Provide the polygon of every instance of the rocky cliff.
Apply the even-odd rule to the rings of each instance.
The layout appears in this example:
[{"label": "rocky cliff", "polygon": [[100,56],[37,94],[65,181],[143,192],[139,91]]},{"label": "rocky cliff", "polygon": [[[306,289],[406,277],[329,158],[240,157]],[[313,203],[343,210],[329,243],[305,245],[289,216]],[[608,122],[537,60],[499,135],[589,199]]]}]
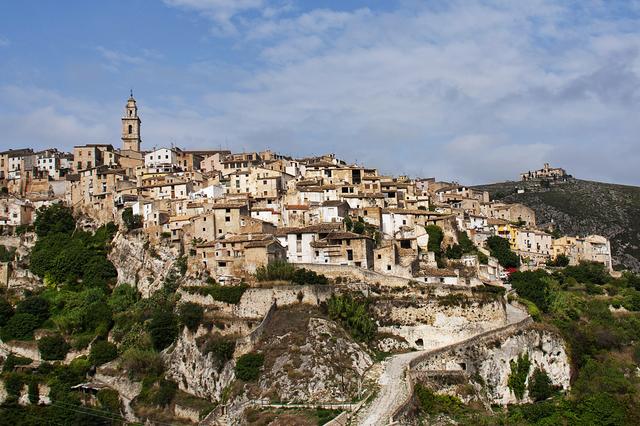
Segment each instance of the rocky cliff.
[{"label": "rocky cliff", "polygon": [[179,256],[177,249],[168,246],[158,245],[151,247],[146,236],[141,232],[134,232],[126,234],[118,232],[112,242],[112,249],[109,256],[118,273],[118,284],[128,283],[136,287],[143,297],[148,297],[155,291],[162,287],[162,283]]}]

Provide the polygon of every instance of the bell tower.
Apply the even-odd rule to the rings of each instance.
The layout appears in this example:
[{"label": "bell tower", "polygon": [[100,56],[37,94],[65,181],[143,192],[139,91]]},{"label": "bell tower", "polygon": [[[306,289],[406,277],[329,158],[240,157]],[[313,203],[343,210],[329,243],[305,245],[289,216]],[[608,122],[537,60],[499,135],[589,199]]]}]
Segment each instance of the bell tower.
[{"label": "bell tower", "polygon": [[141,120],[138,116],[136,101],[131,90],[130,96],[125,107],[125,114],[122,118],[122,149],[131,151],[140,152],[140,146],[141,142],[140,133]]}]

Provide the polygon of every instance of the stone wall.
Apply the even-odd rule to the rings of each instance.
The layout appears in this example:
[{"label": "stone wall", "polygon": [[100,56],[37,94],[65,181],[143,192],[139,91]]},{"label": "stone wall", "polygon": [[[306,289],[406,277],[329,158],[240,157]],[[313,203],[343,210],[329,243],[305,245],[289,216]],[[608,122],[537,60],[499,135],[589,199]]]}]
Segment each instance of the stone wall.
[{"label": "stone wall", "polygon": [[262,320],[274,303],[281,307],[301,303],[317,306],[332,296],[334,287],[327,285],[284,285],[266,288],[250,288],[246,290],[238,304],[234,305],[216,301],[209,295],[192,294],[183,289],[179,289],[182,301],[195,303],[213,309],[216,313],[237,318]]}]

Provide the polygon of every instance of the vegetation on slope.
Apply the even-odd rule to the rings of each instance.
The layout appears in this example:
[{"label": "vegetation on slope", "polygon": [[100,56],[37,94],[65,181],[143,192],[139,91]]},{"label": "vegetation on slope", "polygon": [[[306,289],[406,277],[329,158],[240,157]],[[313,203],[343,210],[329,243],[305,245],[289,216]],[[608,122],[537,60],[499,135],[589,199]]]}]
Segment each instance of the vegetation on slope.
[{"label": "vegetation on slope", "polygon": [[[142,299],[136,289],[126,284],[115,287],[117,272],[107,257],[116,228],[111,222],[92,233],[77,230],[71,210],[61,204],[40,209],[34,227],[38,237],[31,254],[30,270],[44,279],[46,286],[38,292],[30,293],[16,302],[17,295],[4,292],[0,297],[0,334],[3,340],[20,339],[33,342],[35,329],[41,329],[44,336],[39,339],[36,346],[45,361],[40,366],[17,370],[17,366],[30,364],[31,360],[11,357],[5,361],[1,378],[7,385],[8,399],[0,408],[0,416],[13,424],[37,424],[33,419],[46,418],[55,424],[111,424],[122,422],[118,403],[109,392],[100,392],[97,396],[99,407],[83,408],[78,392],[71,391],[71,387],[87,380],[87,374],[91,368],[116,359],[119,367],[133,379],[142,381],[144,391],[139,403],[160,406],[168,404],[176,395],[175,387],[163,378],[164,367],[159,352],[173,343],[182,324],[194,329],[202,316],[185,306],[176,314],[176,298],[177,281],[182,268],[174,268],[165,278],[163,287],[147,299]],[[32,405],[37,403],[37,389],[45,384],[51,388],[52,405],[21,407],[16,403],[23,385],[28,385]],[[90,346],[89,357],[78,357],[67,366],[62,363],[68,352]],[[116,344],[107,341],[109,334]]]},{"label": "vegetation on slope", "polygon": [[[535,403],[510,406],[507,411],[488,412],[481,408],[454,404],[440,404],[440,412],[464,424],[573,425],[591,424],[596,425],[632,425],[640,423],[640,379],[636,373],[640,362],[640,276],[626,273],[620,278],[614,279],[607,275],[601,264],[582,264],[578,266],[565,268],[551,274],[542,271],[518,272],[511,275],[511,283],[518,295],[538,309],[541,326],[559,330],[567,343],[572,367],[572,390],[566,395],[560,395],[552,386],[544,371],[533,369],[524,356],[512,361],[509,386],[520,399],[527,389]],[[429,406],[417,395],[424,416],[431,416]],[[528,383],[524,380],[528,372]]]}]

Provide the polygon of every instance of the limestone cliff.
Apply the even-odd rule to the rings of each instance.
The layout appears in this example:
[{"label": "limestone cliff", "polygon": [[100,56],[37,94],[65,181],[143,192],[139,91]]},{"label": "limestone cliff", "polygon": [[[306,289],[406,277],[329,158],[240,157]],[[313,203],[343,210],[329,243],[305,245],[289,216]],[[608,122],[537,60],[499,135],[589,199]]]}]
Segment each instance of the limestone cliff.
[{"label": "limestone cliff", "polygon": [[[439,392],[457,395],[464,401],[479,400],[487,404],[497,404],[504,405],[531,401],[526,390],[522,400],[518,400],[507,384],[512,371],[510,363],[526,353],[531,363],[527,377],[527,385],[535,369],[539,368],[547,374],[553,385],[565,391],[570,387],[570,364],[563,339],[554,332],[532,328],[528,328],[512,334],[478,342],[461,348],[456,348],[429,359],[416,368],[417,381],[424,381]],[[473,389],[470,389],[468,384],[472,384]]]},{"label": "limestone cliff", "polygon": [[177,383],[181,390],[196,396],[214,401],[218,401],[224,388],[234,380],[233,363],[229,362],[222,364],[214,358],[211,353],[205,354],[199,349],[196,339],[196,334],[184,329],[174,345],[164,356],[167,369],[166,375]]},{"label": "limestone cliff", "polygon": [[163,280],[169,272],[179,255],[177,249],[171,247],[160,245],[149,246],[148,240],[142,232],[133,232],[126,234],[118,232],[112,242],[112,249],[109,255],[109,259],[114,265],[118,273],[118,284],[128,283],[135,286],[140,292],[143,297],[147,297],[155,291],[162,287]]},{"label": "limestone cliff", "polygon": [[257,347],[265,356],[265,364],[264,371],[257,384],[247,386],[247,391],[251,398],[266,398],[282,401],[294,401],[310,403],[340,401],[349,401],[358,396],[360,381],[365,372],[373,363],[368,353],[334,322],[323,318],[318,310],[308,306],[302,305],[276,311]]}]

